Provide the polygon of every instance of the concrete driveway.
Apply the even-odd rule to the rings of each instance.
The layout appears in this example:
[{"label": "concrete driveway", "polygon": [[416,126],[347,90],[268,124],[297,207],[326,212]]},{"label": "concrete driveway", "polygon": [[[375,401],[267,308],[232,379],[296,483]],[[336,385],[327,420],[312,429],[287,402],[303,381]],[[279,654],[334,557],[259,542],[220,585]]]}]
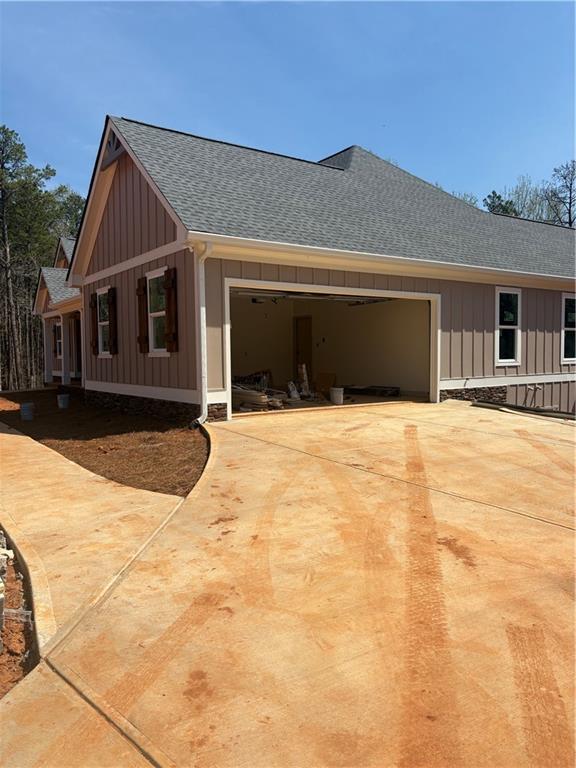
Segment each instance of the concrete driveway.
[{"label": "concrete driveway", "polygon": [[9,767],[157,765],[233,768],[440,766],[500,767],[573,766],[573,424],[548,419],[498,412],[450,402],[439,405],[401,403],[334,410],[244,417],[210,428],[215,447],[202,480],[170,521],[76,624],[62,629],[44,662],[2,701],[0,763]]}]

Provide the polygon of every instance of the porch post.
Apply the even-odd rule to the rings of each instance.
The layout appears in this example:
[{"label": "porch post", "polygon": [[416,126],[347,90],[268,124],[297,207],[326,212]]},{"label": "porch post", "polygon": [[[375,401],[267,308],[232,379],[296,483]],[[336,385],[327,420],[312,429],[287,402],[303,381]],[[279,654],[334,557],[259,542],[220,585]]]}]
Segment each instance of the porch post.
[{"label": "porch post", "polygon": [[46,319],[42,316],[43,336],[44,364],[44,383],[52,383],[53,379],[52,372],[52,367],[53,363],[52,358],[53,357],[52,350],[52,335],[47,332],[47,328]]},{"label": "porch post", "polygon": [[80,310],[80,339],[77,341],[80,343],[81,359],[81,386],[84,387],[85,385],[85,339],[84,316],[84,310],[83,306]]},{"label": "porch post", "polygon": [[69,316],[62,314],[61,316],[62,363],[61,381],[63,385],[70,385],[70,344],[69,321]]}]

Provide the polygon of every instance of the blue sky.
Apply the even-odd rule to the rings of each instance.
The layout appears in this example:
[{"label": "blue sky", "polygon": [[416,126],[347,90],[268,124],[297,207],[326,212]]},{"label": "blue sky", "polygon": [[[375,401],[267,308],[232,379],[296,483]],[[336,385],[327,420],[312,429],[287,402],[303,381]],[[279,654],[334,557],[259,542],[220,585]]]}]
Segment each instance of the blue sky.
[{"label": "blue sky", "polygon": [[58,172],[57,181],[86,192],[106,112],[308,159],[318,159],[356,143],[449,190],[471,191],[481,197],[527,173],[536,181],[549,176],[553,167],[573,157],[574,115],[574,4],[529,2],[277,3],[3,3],[1,49],[2,121],[20,133],[35,164],[50,163]]}]

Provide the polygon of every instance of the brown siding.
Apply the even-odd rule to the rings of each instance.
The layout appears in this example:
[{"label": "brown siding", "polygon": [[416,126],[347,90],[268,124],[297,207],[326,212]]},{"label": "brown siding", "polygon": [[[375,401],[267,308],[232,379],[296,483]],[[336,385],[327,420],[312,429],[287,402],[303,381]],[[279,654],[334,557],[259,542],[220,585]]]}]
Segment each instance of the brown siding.
[{"label": "brown siding", "polygon": [[[168,256],[95,282],[84,287],[84,306],[88,306],[90,294],[104,286],[115,286],[117,294],[118,330],[118,354],[107,359],[94,356],[90,350],[89,317],[85,324],[86,380],[106,381],[116,383],[188,389],[196,389],[196,334],[194,288],[194,257],[186,250]],[[171,353],[170,357],[150,357],[139,352],[137,340],[138,324],[136,287],[138,278],[162,266],[177,267],[179,352]]]},{"label": "brown siding", "polygon": [[89,264],[88,274],[93,274],[101,270],[168,243],[173,242],[176,238],[176,225],[129,156],[125,154],[119,159]]},{"label": "brown siding", "polygon": [[474,377],[505,376],[568,372],[576,370],[576,366],[560,365],[561,305],[561,292],[539,289],[522,289],[521,366],[496,367],[494,357],[495,305],[496,290],[494,285],[397,276],[238,261],[212,259],[206,265],[209,389],[218,389],[224,387],[224,369],[222,336],[223,316],[223,281],[225,277],[304,283],[332,286],[342,286],[435,293],[441,294],[441,380]]},{"label": "brown siding", "polygon": [[561,411],[567,413],[576,413],[576,382],[570,382],[546,383],[535,385],[519,385],[507,387],[507,402],[512,405],[520,405],[530,407],[556,407]]}]

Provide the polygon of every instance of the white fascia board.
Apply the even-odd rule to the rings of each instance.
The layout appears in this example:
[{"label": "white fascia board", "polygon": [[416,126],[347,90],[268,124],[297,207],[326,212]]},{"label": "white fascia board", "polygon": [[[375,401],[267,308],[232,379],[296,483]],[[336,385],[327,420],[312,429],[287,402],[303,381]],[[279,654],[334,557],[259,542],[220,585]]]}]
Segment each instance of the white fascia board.
[{"label": "white fascia board", "polygon": [[85,389],[99,392],[142,397],[176,402],[198,404],[200,399],[196,390],[167,387],[158,387],[132,384],[118,383],[106,381],[86,380],[84,384]]},{"label": "white fascia board", "polygon": [[236,260],[266,261],[275,264],[284,257],[290,257],[286,264],[330,269],[401,274],[471,282],[500,283],[506,279],[510,285],[525,286],[538,286],[554,290],[565,290],[568,285],[573,286],[574,278],[468,265],[460,265],[448,262],[393,256],[368,252],[350,251],[247,238],[188,230],[188,243],[200,251],[208,241],[214,245],[213,256]]},{"label": "white fascia board", "polygon": [[78,310],[81,308],[82,298],[80,293],[79,295],[71,299],[63,300],[59,302],[50,303],[49,307],[51,311],[65,312]]}]

